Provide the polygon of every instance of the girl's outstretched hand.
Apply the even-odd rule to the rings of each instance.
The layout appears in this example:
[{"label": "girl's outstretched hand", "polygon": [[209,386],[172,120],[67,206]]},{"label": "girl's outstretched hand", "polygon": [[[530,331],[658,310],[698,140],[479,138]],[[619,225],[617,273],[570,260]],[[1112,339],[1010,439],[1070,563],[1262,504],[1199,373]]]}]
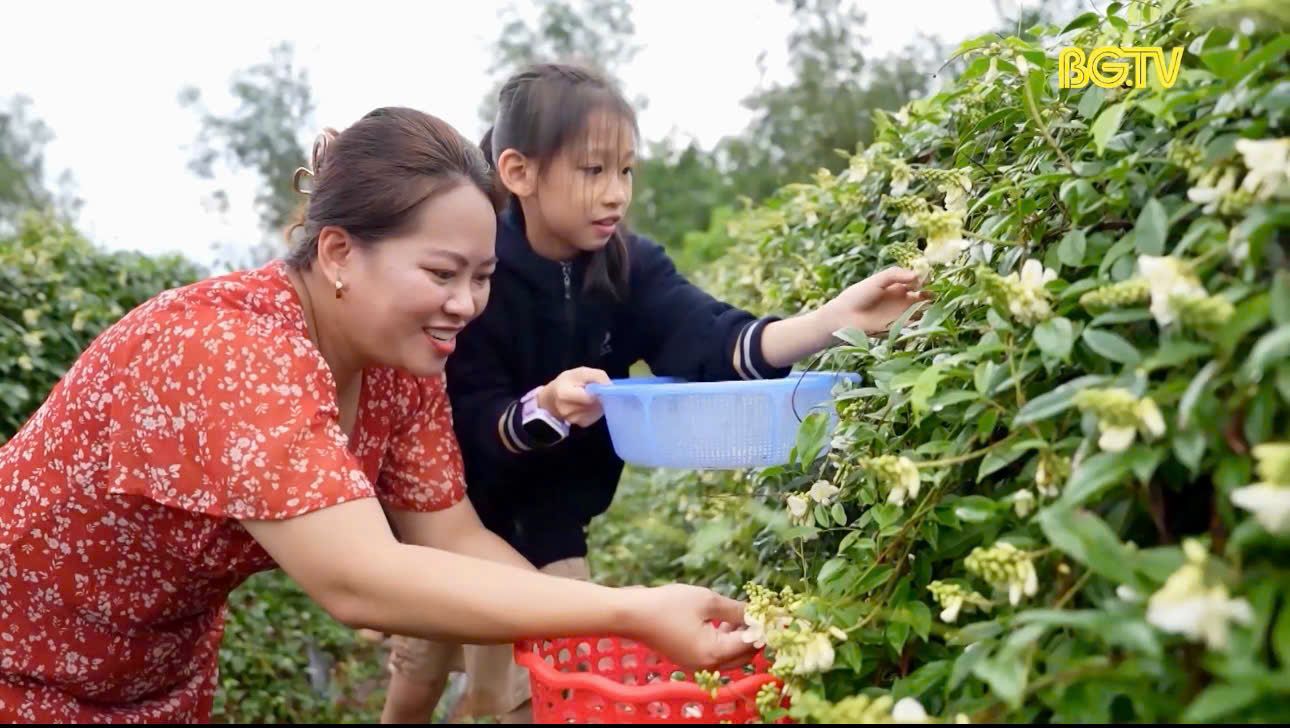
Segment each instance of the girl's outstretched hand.
[{"label": "girl's outstretched hand", "polygon": [[931,298],[929,294],[921,289],[919,274],[911,270],[900,268],[888,268],[872,275],[846,289],[815,312],[821,324],[829,333],[846,328],[853,328],[872,334],[883,332],[913,303]]}]

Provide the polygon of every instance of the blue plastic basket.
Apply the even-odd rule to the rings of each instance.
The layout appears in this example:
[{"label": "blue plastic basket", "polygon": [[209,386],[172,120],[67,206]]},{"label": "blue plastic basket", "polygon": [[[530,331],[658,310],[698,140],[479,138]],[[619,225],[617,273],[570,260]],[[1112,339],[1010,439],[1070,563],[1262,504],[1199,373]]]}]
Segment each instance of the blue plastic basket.
[{"label": "blue plastic basket", "polygon": [[588,385],[587,390],[601,401],[615,450],[625,462],[648,467],[687,469],[739,469],[787,464],[802,421],[815,410],[828,412],[828,431],[831,435],[837,419],[832,403],[833,388],[842,381],[859,382],[856,374],[828,372],[795,372],[782,379],[744,381],[690,382],[674,378],[656,377],[621,379],[606,385]]}]

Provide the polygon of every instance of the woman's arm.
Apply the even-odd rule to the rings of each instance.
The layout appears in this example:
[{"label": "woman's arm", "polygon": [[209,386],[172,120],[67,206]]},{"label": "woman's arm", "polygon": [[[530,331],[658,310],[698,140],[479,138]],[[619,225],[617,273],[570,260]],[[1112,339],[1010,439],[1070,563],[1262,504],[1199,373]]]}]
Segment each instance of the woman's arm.
[{"label": "woman's arm", "polygon": [[467,498],[454,505],[438,511],[423,512],[390,508],[385,509],[400,539],[404,543],[429,547],[505,564],[528,570],[535,570],[530,563],[503,539],[485,527]]},{"label": "woman's arm", "polygon": [[722,665],[751,652],[739,632],[720,632],[707,623],[714,619],[741,626],[744,605],[705,589],[680,585],[646,589],[615,589],[576,580],[565,579],[437,549],[400,543],[391,532],[380,504],[374,497],[351,501],[281,521],[241,521],[246,529],[302,588],[336,619],[348,625],[441,641],[478,644],[505,643],[528,637],[592,634],[615,634],[645,642],[683,666],[694,668]]}]

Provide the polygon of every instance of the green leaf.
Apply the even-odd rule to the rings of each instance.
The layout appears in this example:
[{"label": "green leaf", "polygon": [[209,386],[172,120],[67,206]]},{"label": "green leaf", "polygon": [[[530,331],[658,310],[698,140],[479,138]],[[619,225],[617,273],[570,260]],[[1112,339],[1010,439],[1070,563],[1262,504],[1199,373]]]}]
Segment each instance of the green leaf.
[{"label": "green leaf", "polygon": [[1134,462],[1122,453],[1101,452],[1088,458],[1072,473],[1060,499],[1060,503],[1069,507],[1079,506],[1098,495],[1105,490],[1119,483],[1132,468]]},{"label": "green leaf", "polygon": [[880,585],[884,584],[893,571],[893,567],[889,565],[879,565],[872,568],[870,572],[859,580],[851,593],[856,596],[861,596],[868,593]]},{"label": "green leaf", "polygon": [[1083,93],[1077,108],[1078,112],[1083,119],[1092,119],[1096,113],[1100,110],[1106,97],[1106,89],[1095,85],[1090,84]]},{"label": "green leaf", "polygon": [[848,519],[844,508],[841,503],[835,503],[832,507],[831,514],[835,523],[840,526],[844,526],[847,525]]},{"label": "green leaf", "polygon": [[1176,367],[1193,359],[1212,354],[1213,348],[1210,344],[1177,339],[1169,339],[1160,348],[1146,359],[1142,366],[1148,372]]},{"label": "green leaf", "polygon": [[1083,230],[1075,229],[1065,235],[1059,245],[1058,250],[1059,260],[1065,265],[1073,267],[1081,266],[1085,256],[1087,245],[1086,237]]},{"label": "green leaf", "polygon": [[1045,535],[1053,545],[1093,571],[1119,584],[1138,586],[1137,576],[1131,567],[1130,553],[1127,548],[1100,518],[1089,512],[1059,505],[1043,509],[1037,517]]},{"label": "green leaf", "polygon": [[1071,406],[1071,399],[1078,391],[1091,386],[1097,386],[1105,381],[1105,377],[1098,375],[1086,375],[1070,381],[1028,402],[1018,412],[1011,425],[1013,429],[1034,422],[1042,420],[1062,412]]},{"label": "green leaf", "polygon": [[1258,700],[1263,692],[1257,685],[1245,683],[1217,683],[1209,686],[1189,705],[1183,715],[1182,720],[1189,722],[1209,723],[1218,721],[1222,717],[1233,714]]},{"label": "green leaf", "polygon": [[937,660],[926,664],[912,673],[896,682],[892,689],[892,697],[898,700],[905,697],[921,698],[934,688],[949,678],[955,664],[949,660]]},{"label": "green leaf", "polygon": [[930,633],[932,621],[932,614],[928,605],[920,601],[913,601],[905,604],[910,613],[909,622],[915,633],[923,640],[927,640]]},{"label": "green leaf", "polygon": [[1179,461],[1186,465],[1193,473],[1197,473],[1207,445],[1207,440],[1203,431],[1197,430],[1188,430],[1177,433],[1173,439],[1173,450]]},{"label": "green leaf", "polygon": [[1284,361],[1290,357],[1290,325],[1281,325],[1261,337],[1252,349],[1245,363],[1240,372],[1241,379],[1246,382],[1254,383],[1260,381],[1265,370],[1274,363]]},{"label": "green leaf", "polygon": [[1272,319],[1276,324],[1284,326],[1290,324],[1290,272],[1284,271],[1279,271],[1274,278],[1271,291],[1270,306],[1270,311]]},{"label": "green leaf", "polygon": [[978,471],[977,480],[978,484],[985,478],[1010,464],[1025,454],[1028,449],[1019,447],[1015,446],[989,452],[982,460]]},{"label": "green leaf", "polygon": [[1082,338],[1092,351],[1109,360],[1131,366],[1137,366],[1141,361],[1141,356],[1137,349],[1123,337],[1112,332],[1090,328],[1083,331]]},{"label": "green leaf", "polygon": [[1074,330],[1070,321],[1064,317],[1055,317],[1041,322],[1034,330],[1034,340],[1042,351],[1052,357],[1063,361],[1068,360],[1074,341]]},{"label": "green leaf", "polygon": [[1209,381],[1220,369],[1220,361],[1210,361],[1196,375],[1186,389],[1178,405],[1178,427],[1183,430],[1188,427],[1191,413]]},{"label": "green leaf", "polygon": [[849,560],[841,557],[834,557],[825,562],[821,568],[817,576],[817,583],[822,590],[828,591],[830,582],[837,582],[851,564]]},{"label": "green leaf", "polygon": [[1232,352],[1244,337],[1264,324],[1270,316],[1271,310],[1271,296],[1266,292],[1252,297],[1239,304],[1230,320],[1226,323],[1216,341],[1222,351]]},{"label": "green leaf", "polygon": [[828,439],[828,431],[829,419],[826,412],[815,411],[805,417],[799,427],[796,443],[797,463],[805,468],[815,461]]},{"label": "green leaf", "polygon": [[894,621],[887,623],[886,632],[888,643],[898,655],[903,649],[904,645],[908,638],[910,631],[910,627],[908,623]]},{"label": "green leaf", "polygon": [[1129,618],[1124,615],[1092,610],[1060,610],[1038,609],[1019,613],[1014,620],[1016,625],[1041,624],[1053,627],[1068,627],[1082,630],[1109,643],[1142,653],[1157,660],[1163,653],[1159,638],[1155,630],[1142,619]]},{"label": "green leaf", "polygon": [[1091,131],[1098,155],[1102,156],[1110,138],[1119,130],[1127,106],[1126,102],[1119,102],[1105,109],[1092,124]]},{"label": "green leaf", "polygon": [[1272,640],[1273,648],[1283,666],[1290,666],[1290,586],[1283,590],[1282,604],[1279,616],[1272,632]]},{"label": "green leaf", "polygon": [[1200,54],[1201,62],[1216,75],[1226,80],[1235,80],[1242,52],[1239,48],[1230,48],[1222,47],[1208,50]]},{"label": "green leaf", "polygon": [[1063,35],[1073,30],[1090,27],[1097,25],[1101,19],[1099,14],[1090,11],[1080,15],[1066,25],[1059,33]]},{"label": "green leaf", "polygon": [[998,503],[992,499],[978,495],[972,495],[959,498],[953,502],[955,516],[964,521],[974,523],[984,522],[993,518],[1000,507]]},{"label": "green leaf", "polygon": [[1157,199],[1153,198],[1144,205],[1134,229],[1137,251],[1141,254],[1157,256],[1163,253],[1168,229],[1168,217],[1161,203]]}]

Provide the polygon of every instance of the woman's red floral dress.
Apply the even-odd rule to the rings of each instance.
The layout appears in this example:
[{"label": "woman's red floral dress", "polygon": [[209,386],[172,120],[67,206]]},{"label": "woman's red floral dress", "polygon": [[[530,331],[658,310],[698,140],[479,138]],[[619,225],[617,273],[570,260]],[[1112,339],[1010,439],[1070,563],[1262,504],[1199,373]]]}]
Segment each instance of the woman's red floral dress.
[{"label": "woman's red floral dress", "polygon": [[424,380],[390,369],[365,370],[359,413],[351,439],[342,432],[331,373],[307,335],[301,304],[279,260],[258,269],[221,276],[161,294],[133,311],[95,340],[20,432],[0,449],[0,722],[201,722],[210,718],[227,594],[248,576],[276,565],[240,525],[238,519],[286,519],[354,499],[376,497],[392,508],[425,511],[446,508],[464,498],[463,472],[442,377]]}]

